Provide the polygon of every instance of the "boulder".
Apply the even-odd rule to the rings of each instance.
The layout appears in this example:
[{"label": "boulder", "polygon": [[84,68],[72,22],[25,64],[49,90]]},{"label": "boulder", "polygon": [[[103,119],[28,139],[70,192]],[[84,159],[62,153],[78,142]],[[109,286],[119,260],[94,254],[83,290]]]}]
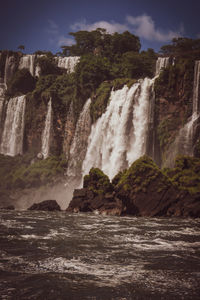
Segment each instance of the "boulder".
[{"label": "boulder", "polygon": [[15,207],[12,205],[7,205],[9,206],[1,207],[0,209],[3,210],[15,210]]},{"label": "boulder", "polygon": [[60,211],[61,209],[57,202],[55,201],[57,200],[47,200],[43,201],[39,203],[34,203],[30,208],[29,206],[28,210],[32,210],[49,211]]},{"label": "boulder", "polygon": [[162,172],[152,160],[152,159],[146,156],[143,156],[132,164],[130,168],[121,173],[121,177],[116,180],[115,178],[112,180],[117,182],[115,187],[116,196],[122,201],[126,208],[124,213],[132,215],[141,216],[161,216],[165,215],[169,207],[175,202],[177,193],[176,189],[170,181],[168,177],[163,174]]}]

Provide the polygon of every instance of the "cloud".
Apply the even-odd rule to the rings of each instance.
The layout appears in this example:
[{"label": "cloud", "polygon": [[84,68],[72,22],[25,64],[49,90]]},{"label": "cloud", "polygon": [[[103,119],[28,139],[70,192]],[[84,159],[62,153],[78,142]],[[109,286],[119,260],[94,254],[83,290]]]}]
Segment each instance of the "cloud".
[{"label": "cloud", "polygon": [[123,32],[127,30],[140,37],[149,41],[167,42],[171,40],[175,37],[182,36],[184,29],[181,23],[179,30],[174,31],[170,30],[164,30],[160,28],[156,27],[152,17],[144,14],[136,17],[132,16],[127,16],[124,23],[117,23],[113,21],[107,22],[109,21],[101,21],[92,23],[88,23],[84,20],[80,22],[75,23],[70,26],[73,31],[82,30],[92,31],[98,28],[104,28],[110,33],[119,32],[119,33]]},{"label": "cloud", "polygon": [[62,45],[69,46],[70,46],[74,44],[75,42],[73,38],[66,38],[66,37],[62,35],[63,36],[59,36],[58,39],[57,43],[58,45],[59,46],[64,46]]},{"label": "cloud", "polygon": [[46,30],[49,36],[49,38],[48,40],[50,44],[55,44],[60,47],[60,46],[65,45],[70,46],[75,43],[73,38],[68,38],[63,35],[60,33],[60,29],[58,25],[52,20],[49,19],[48,22],[48,28]]},{"label": "cloud", "polygon": [[98,28],[104,28],[108,31],[107,32],[111,34],[115,32],[119,32],[119,33],[123,32],[130,29],[129,28],[126,24],[123,24],[117,23],[113,21],[109,22],[105,21],[101,21],[90,24],[87,24],[85,20],[81,21],[83,22],[78,22],[70,26],[72,30],[76,31],[79,30],[83,30],[90,31],[94,30]]},{"label": "cloud", "polygon": [[182,35],[183,28],[182,24],[180,30],[176,31],[172,31],[170,30],[164,31],[161,29],[155,27],[155,24],[153,20],[150,16],[146,15],[141,15],[143,16],[132,17],[134,16],[127,16],[126,20],[131,27],[133,32],[140,37],[150,41],[155,41],[164,42],[172,40],[172,38]]}]

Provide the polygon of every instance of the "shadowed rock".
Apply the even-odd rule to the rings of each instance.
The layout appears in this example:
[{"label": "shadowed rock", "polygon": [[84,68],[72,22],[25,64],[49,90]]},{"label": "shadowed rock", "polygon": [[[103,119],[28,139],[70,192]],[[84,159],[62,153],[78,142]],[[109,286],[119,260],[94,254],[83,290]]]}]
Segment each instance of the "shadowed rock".
[{"label": "shadowed rock", "polygon": [[50,211],[60,211],[61,209],[57,202],[55,201],[57,200],[47,200],[43,201],[39,203],[34,203],[30,208],[29,206],[28,210],[33,210]]}]

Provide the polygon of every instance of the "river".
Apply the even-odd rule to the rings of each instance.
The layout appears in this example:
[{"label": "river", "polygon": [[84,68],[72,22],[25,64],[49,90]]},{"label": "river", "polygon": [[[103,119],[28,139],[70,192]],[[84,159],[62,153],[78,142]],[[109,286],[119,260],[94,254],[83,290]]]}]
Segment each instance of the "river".
[{"label": "river", "polygon": [[0,211],[0,299],[70,299],[103,299],[107,300],[116,299],[193,299],[200,299],[200,219],[195,219],[117,217],[94,215],[96,214],[71,214],[64,212],[7,211]]}]

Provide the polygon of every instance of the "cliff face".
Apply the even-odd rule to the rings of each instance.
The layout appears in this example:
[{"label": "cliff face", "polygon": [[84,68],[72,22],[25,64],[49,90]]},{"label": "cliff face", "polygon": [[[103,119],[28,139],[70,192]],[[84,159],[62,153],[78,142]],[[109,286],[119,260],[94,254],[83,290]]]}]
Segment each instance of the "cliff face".
[{"label": "cliff face", "polygon": [[186,62],[182,62],[178,61],[175,65],[169,65],[160,75],[155,84],[156,106],[156,131],[158,143],[157,143],[160,153],[160,165],[173,167],[176,155],[181,154],[194,156],[193,155],[198,152],[195,149],[199,139],[199,133],[198,129],[199,125],[199,120],[197,116],[199,113],[199,109],[194,110],[194,103],[199,101],[200,95],[195,93],[196,86],[199,85],[199,76],[196,70],[198,62],[188,62],[186,59]]}]

